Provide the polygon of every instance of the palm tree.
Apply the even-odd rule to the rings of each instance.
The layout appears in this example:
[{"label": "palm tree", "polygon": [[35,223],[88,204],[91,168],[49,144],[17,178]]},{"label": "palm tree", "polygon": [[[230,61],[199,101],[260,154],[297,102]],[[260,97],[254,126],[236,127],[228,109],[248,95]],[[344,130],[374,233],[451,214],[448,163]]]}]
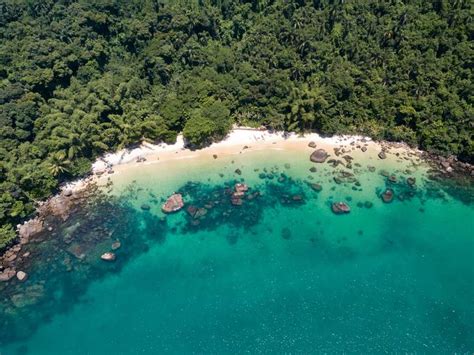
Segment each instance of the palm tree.
[{"label": "palm tree", "polygon": [[66,153],[63,151],[58,151],[51,156],[49,160],[49,164],[48,168],[50,173],[55,177],[65,173],[69,171],[68,168],[70,164],[70,162],[66,157]]}]

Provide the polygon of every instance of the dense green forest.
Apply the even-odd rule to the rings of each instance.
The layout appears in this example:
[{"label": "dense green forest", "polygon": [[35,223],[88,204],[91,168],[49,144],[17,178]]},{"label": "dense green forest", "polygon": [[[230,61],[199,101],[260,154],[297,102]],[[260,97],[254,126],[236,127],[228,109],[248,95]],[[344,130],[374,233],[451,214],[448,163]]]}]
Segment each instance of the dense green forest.
[{"label": "dense green forest", "polygon": [[198,146],[223,137],[234,123],[301,132],[315,130],[323,134],[348,133],[364,134],[378,139],[401,140],[438,153],[456,155],[466,161],[474,161],[473,126],[473,75],[474,51],[473,2],[469,0],[388,0],[384,1],[368,0],[201,0],[189,1],[137,0],[37,0],[0,0],[0,247],[15,237],[14,226],[34,211],[34,202],[50,195],[62,181],[87,173],[92,160],[100,154],[146,140],[171,142],[181,130],[191,144]]}]

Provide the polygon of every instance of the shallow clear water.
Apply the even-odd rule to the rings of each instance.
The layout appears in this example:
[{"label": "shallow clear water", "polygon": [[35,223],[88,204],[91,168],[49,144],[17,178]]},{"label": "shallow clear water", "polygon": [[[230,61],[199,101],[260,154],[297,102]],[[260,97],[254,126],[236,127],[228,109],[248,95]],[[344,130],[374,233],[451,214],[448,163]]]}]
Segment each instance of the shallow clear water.
[{"label": "shallow clear water", "polygon": [[[309,163],[307,157],[293,152],[257,152],[209,161],[190,161],[143,167],[138,173],[117,177],[109,199],[85,207],[59,228],[54,243],[49,240],[35,245],[36,250],[43,248],[27,282],[19,287],[43,287],[34,305],[10,304],[18,288],[3,300],[2,354],[28,353],[35,354],[177,353],[336,352],[378,353],[383,351],[436,352],[468,352],[474,350],[474,207],[454,198],[425,178],[426,167],[411,166],[411,175],[417,176],[417,186],[414,190],[405,183],[407,162],[355,159],[361,166],[352,168],[360,184],[333,182],[334,173],[342,169]],[[197,225],[184,210],[164,218],[160,210],[163,198],[174,191],[182,192],[187,203],[202,207],[210,202],[214,205]],[[249,194],[259,190],[260,195],[238,207],[231,206],[227,189],[241,179],[250,185]],[[115,263],[105,263],[98,258],[116,238],[122,241]],[[352,208],[350,215],[334,215],[330,209],[331,201],[348,201]],[[385,205],[378,194],[388,185],[402,198]],[[67,249],[74,243],[87,244],[86,259],[78,260]],[[399,181],[392,185],[379,173],[382,168],[397,175]],[[69,233],[74,241],[64,245],[57,241]],[[320,192],[313,191],[308,183],[320,183],[323,188]],[[150,212],[139,209],[144,202],[151,206]],[[376,172],[368,171],[367,165],[376,165]],[[270,177],[259,177],[264,168]],[[318,172],[309,172],[310,166],[317,166]],[[373,207],[363,206],[366,201],[373,202]],[[242,175],[234,173],[235,168],[241,168]]]}]

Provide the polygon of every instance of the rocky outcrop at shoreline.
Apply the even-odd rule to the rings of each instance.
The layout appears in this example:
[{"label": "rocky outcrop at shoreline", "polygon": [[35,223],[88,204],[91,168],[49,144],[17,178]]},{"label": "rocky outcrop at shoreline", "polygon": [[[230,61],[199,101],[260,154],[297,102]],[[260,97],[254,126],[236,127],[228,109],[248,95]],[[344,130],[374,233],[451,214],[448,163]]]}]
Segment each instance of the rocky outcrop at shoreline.
[{"label": "rocky outcrop at shoreline", "polygon": [[52,232],[56,222],[52,220],[57,219],[64,222],[68,219],[72,212],[82,207],[97,191],[97,186],[90,180],[85,180],[77,187],[73,189],[69,188],[65,188],[58,194],[39,204],[35,217],[17,226],[17,232],[18,234],[17,243],[8,248],[0,257],[0,282],[10,281],[16,275],[18,280],[22,281],[26,280],[27,275],[24,271],[19,270],[28,260],[30,256],[30,252],[24,252],[23,249],[31,240],[36,239],[41,240],[43,234]]}]

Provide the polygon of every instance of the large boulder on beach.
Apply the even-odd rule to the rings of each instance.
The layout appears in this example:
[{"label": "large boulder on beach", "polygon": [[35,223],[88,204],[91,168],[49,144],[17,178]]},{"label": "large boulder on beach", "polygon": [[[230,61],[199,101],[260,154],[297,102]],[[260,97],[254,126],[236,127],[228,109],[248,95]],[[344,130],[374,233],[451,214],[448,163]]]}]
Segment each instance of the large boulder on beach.
[{"label": "large boulder on beach", "polygon": [[329,156],[327,152],[323,149],[317,149],[311,154],[310,159],[312,162],[319,163],[324,163],[328,157]]},{"label": "large boulder on beach", "polygon": [[162,207],[162,211],[166,213],[170,213],[178,211],[183,208],[184,204],[184,202],[181,194],[177,193],[175,193],[169,197],[165,203]]},{"label": "large boulder on beach", "polygon": [[314,141],[310,141],[308,144],[308,147],[313,148],[313,149],[316,148],[317,145],[316,144]]},{"label": "large boulder on beach", "polygon": [[349,205],[344,202],[334,202],[331,207],[333,213],[338,214],[346,214],[350,212],[350,208]]},{"label": "large boulder on beach", "polygon": [[382,150],[382,151],[378,153],[378,157],[381,159],[386,159],[386,155],[385,151]]}]

